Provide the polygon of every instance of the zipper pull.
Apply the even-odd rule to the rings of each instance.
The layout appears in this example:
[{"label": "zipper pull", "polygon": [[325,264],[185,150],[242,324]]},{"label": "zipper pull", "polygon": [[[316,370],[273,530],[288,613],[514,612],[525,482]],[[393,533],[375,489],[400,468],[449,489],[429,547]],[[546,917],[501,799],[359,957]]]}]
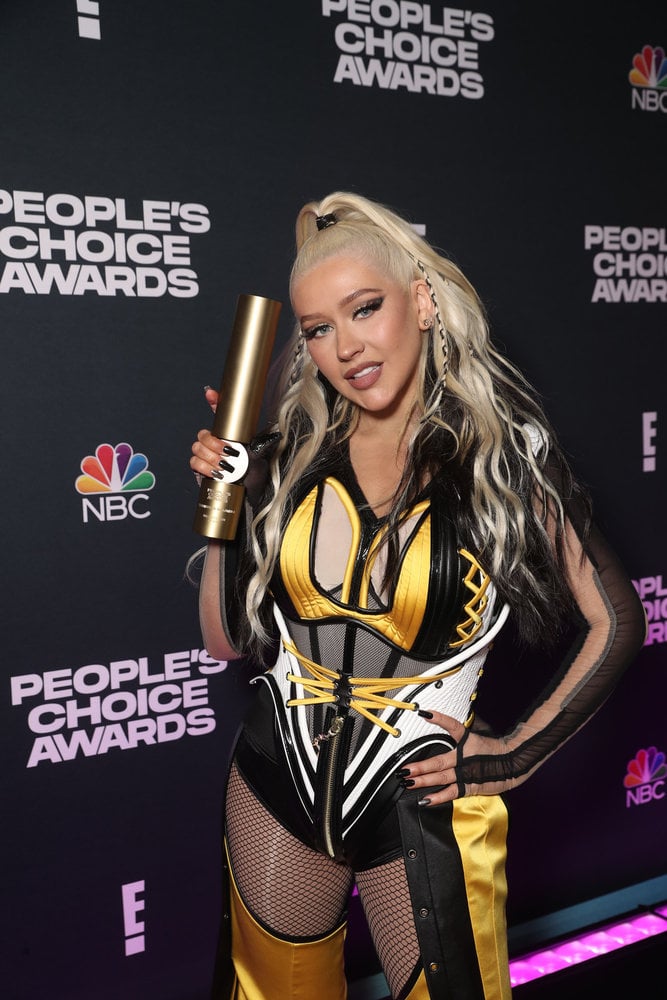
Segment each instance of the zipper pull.
[{"label": "zipper pull", "polygon": [[338,713],[333,719],[331,725],[326,733],[321,733],[314,737],[312,744],[315,749],[319,750],[321,744],[339,735],[343,728],[345,719],[344,715]]}]

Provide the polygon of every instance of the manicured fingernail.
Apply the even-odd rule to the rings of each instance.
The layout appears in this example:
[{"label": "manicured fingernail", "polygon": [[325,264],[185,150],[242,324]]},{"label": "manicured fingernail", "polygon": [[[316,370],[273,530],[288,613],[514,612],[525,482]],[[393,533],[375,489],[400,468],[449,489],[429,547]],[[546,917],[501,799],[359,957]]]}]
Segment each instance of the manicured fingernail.
[{"label": "manicured fingernail", "polygon": [[401,778],[408,777],[409,777],[411,773],[408,768],[403,768],[397,772],[397,776]]},{"label": "manicured fingernail", "polygon": [[425,798],[418,801],[418,806],[422,807],[426,807],[430,805],[431,800],[429,798]]},{"label": "manicured fingernail", "polygon": [[415,783],[414,779],[408,778],[404,778],[406,779],[403,779],[402,783],[405,788],[413,787]]},{"label": "manicured fingernail", "polygon": [[233,472],[235,467],[223,459],[221,459],[218,464],[224,470],[228,472]]},{"label": "manicured fingernail", "polygon": [[229,445],[224,445],[222,450],[224,455],[225,454],[233,457],[237,457],[240,453],[238,449],[236,449]]},{"label": "manicured fingernail", "polygon": [[432,719],[433,717],[433,713],[425,710],[418,710],[418,715],[424,718],[428,719]]},{"label": "manicured fingernail", "polygon": [[213,388],[209,385],[206,385],[205,384],[204,389],[205,392]]},{"label": "manicured fingernail", "polygon": [[224,481],[224,474],[221,470],[217,469],[211,469],[211,477],[218,481]]}]

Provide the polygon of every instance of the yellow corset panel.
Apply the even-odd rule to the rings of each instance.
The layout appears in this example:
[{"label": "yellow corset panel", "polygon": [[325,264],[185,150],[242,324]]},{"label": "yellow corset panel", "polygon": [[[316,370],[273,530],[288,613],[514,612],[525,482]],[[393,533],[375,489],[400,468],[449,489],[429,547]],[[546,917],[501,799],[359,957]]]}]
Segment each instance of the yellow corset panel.
[{"label": "yellow corset panel", "polygon": [[[313,577],[311,558],[318,488],[314,487],[298,506],[288,524],[281,545],[280,570],[284,585],[297,614],[304,621],[331,618],[349,618],[368,626],[401,648],[409,650],[421,626],[428,594],[431,556],[431,526],[430,515],[424,518],[412,532],[403,555],[398,580],[389,607],[369,611],[368,601],[372,569],[386,529],[381,525],[373,540],[364,567],[359,596],[352,605],[351,590],[354,572],[360,558],[361,526],[359,515],[348,493],[338,480],[329,476],[324,483],[334,490],[346,513],[351,530],[351,543],[347,556],[340,600],[334,599],[318,587]],[[421,515],[430,507],[425,499],[411,508],[410,517]]]}]

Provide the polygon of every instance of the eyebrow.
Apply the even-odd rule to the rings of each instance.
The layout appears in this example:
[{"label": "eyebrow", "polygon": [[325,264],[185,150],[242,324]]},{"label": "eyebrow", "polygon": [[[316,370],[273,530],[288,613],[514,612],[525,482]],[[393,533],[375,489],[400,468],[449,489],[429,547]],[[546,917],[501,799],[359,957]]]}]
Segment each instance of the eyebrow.
[{"label": "eyebrow", "polygon": [[[377,294],[382,292],[382,288],[375,288],[370,287],[357,289],[345,296],[339,301],[339,306],[344,306],[355,300],[358,297],[369,294]],[[315,319],[321,314],[316,313],[303,315],[300,319],[301,323]]]}]

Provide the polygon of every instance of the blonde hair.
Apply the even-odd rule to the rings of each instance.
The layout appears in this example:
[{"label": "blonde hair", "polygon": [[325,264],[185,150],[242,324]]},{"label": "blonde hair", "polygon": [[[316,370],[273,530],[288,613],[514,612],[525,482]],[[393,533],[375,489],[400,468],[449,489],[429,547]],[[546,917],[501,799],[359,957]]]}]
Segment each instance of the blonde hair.
[{"label": "blonde hair", "polygon": [[[427,478],[446,472],[460,501],[457,517],[460,536],[473,545],[502,596],[516,609],[523,634],[531,639],[545,623],[557,626],[559,610],[568,599],[562,572],[563,499],[578,489],[545,415],[525,377],[492,345],[486,314],[477,292],[456,264],[420,237],[410,223],[391,209],[354,193],[336,192],[302,207],[296,221],[296,255],[290,275],[290,291],[298,280],[329,258],[343,256],[370,263],[406,289],[417,278],[427,282],[436,322],[424,337],[417,408],[419,420],[411,438],[404,476],[393,499],[389,524],[387,574],[390,578],[397,561],[396,535],[401,518]],[[317,374],[297,325],[286,349],[272,431],[280,432],[280,441],[270,465],[270,478],[261,508],[257,511],[249,534],[250,558],[242,598],[245,608],[248,646],[259,650],[268,640],[267,590],[278,556],[283,528],[290,513],[292,492],[302,475],[324,457],[329,446],[345,439],[354,429],[358,415],[354,403],[334,394]],[[556,529],[556,558],[546,530],[548,517]],[[554,474],[545,472],[548,455]]]}]

